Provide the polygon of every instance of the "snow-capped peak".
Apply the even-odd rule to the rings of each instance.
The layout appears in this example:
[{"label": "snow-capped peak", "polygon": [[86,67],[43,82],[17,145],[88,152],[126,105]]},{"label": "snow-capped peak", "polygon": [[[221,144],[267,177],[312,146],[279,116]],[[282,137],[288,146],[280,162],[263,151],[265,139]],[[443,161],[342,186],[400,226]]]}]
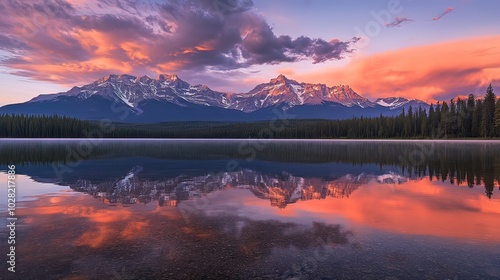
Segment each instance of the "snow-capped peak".
[{"label": "snow-capped peak", "polygon": [[164,74],[160,74],[159,77],[159,81],[162,82],[166,81],[167,82],[173,82],[178,80],[179,79],[177,75],[173,74],[174,75]]},{"label": "snow-capped peak", "polygon": [[48,95],[40,95],[29,102],[49,101],[65,97],[77,98],[82,101],[92,97],[99,97],[115,101],[121,101],[130,107],[140,110],[140,103],[146,100],[154,100],[170,102],[184,107],[187,103],[239,110],[245,112],[252,112],[261,109],[274,106],[282,106],[286,108],[303,105],[318,105],[328,103],[335,103],[349,107],[370,108],[378,105],[394,109],[409,105],[417,104],[427,105],[423,102],[418,100],[408,100],[404,98],[387,98],[379,99],[374,103],[356,93],[352,88],[347,85],[328,86],[324,84],[301,83],[288,78],[281,74],[267,83],[260,84],[247,93],[230,93],[214,91],[205,85],[192,85],[184,81],[174,74],[160,74],[157,79],[146,76],[138,77],[127,75],[117,75],[113,74],[104,77],[90,84],[73,88],[67,92]]},{"label": "snow-capped peak", "polygon": [[[281,84],[289,82],[290,80],[283,75],[281,73],[278,77],[270,80],[270,84]],[[294,82],[296,83],[295,80]]]},{"label": "snow-capped peak", "polygon": [[150,76],[145,75],[139,78],[138,79],[139,82],[144,83],[149,83],[153,81],[154,80],[149,77]]},{"label": "snow-capped peak", "polygon": [[386,107],[392,110],[402,108],[400,107],[415,106],[413,107],[423,106],[425,107],[427,104],[424,102],[420,100],[416,99],[411,99],[411,100],[401,97],[389,97],[385,98],[380,98],[375,101],[375,103],[381,106]]}]

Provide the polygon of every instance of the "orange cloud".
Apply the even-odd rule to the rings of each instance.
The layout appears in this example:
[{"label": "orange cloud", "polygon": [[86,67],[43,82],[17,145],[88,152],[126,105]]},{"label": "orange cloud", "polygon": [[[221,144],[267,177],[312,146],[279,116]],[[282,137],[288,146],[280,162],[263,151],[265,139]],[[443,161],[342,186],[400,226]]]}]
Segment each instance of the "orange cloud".
[{"label": "orange cloud", "polygon": [[285,35],[276,35],[264,17],[253,9],[251,1],[237,1],[232,8],[235,16],[224,15],[209,1],[188,0],[172,11],[168,2],[127,1],[123,2],[88,0],[82,5],[81,1],[57,2],[49,5],[47,1],[24,1],[22,5],[11,2],[1,5],[0,30],[0,41],[0,49],[6,53],[0,60],[0,65],[12,74],[28,77],[34,80],[51,81],[66,85],[91,81],[109,74],[130,74],[139,76],[161,72],[182,72],[184,76],[198,77],[203,73],[213,79],[225,80],[224,75],[210,72],[244,69],[254,66],[274,65],[301,61],[314,63],[341,60],[352,51],[352,46],[359,38],[343,40],[334,39],[329,41],[319,38],[311,38],[305,35],[295,38]]},{"label": "orange cloud", "polygon": [[311,82],[331,84],[348,84],[361,94],[369,98],[399,96],[410,98],[446,100],[457,95],[484,94],[484,87],[493,81],[500,81],[500,40],[500,36],[490,36],[408,48],[376,54],[371,56],[354,58],[348,65],[320,72],[312,72],[297,78]]}]

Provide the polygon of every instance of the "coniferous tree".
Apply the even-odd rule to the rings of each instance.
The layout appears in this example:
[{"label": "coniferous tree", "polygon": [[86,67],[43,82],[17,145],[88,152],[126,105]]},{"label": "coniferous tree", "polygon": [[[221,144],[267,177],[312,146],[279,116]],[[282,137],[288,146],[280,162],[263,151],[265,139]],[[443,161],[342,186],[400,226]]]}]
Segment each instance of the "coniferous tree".
[{"label": "coniferous tree", "polygon": [[450,99],[450,110],[446,126],[448,130],[448,136],[455,137],[457,134],[457,130],[458,126],[457,122],[458,118],[457,111],[457,107],[456,103],[454,99]]},{"label": "coniferous tree", "polygon": [[473,112],[472,121],[472,137],[481,137],[482,134],[483,136],[482,129],[483,107],[483,103],[481,99],[477,99],[475,103],[474,114]]},{"label": "coniferous tree", "polygon": [[426,138],[424,137],[428,137],[429,133],[428,123],[428,117],[425,110],[423,110],[422,117],[421,116],[420,132],[420,136]]},{"label": "coniferous tree", "polygon": [[436,132],[434,126],[435,113],[434,106],[435,105],[431,104],[429,110],[428,119],[428,123],[429,129],[428,127],[429,132],[428,136],[432,138],[434,138]]},{"label": "coniferous tree", "polygon": [[441,121],[441,106],[440,102],[437,102],[435,109],[435,112],[433,121],[433,126],[435,130],[435,137],[440,138],[442,137],[442,135],[439,130],[439,125]]},{"label": "coniferous tree", "polygon": [[487,89],[485,97],[483,102],[482,123],[481,130],[482,128],[483,136],[486,137],[493,137],[494,135],[494,122],[495,104],[496,98],[493,89],[491,83]]},{"label": "coniferous tree", "polygon": [[500,99],[497,99],[495,107],[494,120],[495,135],[496,137],[500,137]]},{"label": "coniferous tree", "polygon": [[409,106],[407,115],[404,119],[404,137],[406,138],[410,137],[412,131],[413,115],[413,110],[411,106]]},{"label": "coniferous tree", "polygon": [[475,106],[476,105],[475,98],[473,94],[468,95],[466,111],[465,120],[465,124],[466,136],[468,137],[472,137],[473,135],[473,128],[472,130],[473,122],[473,118]]},{"label": "coniferous tree", "polygon": [[468,117],[466,100],[460,99],[462,98],[458,98],[457,101],[457,124],[456,122],[457,128],[457,136],[460,137],[467,137],[468,132],[467,131],[468,121],[467,117]]},{"label": "coniferous tree", "polygon": [[447,103],[443,101],[441,107],[440,121],[439,126],[439,130],[442,138],[443,137],[448,137],[449,127],[449,117],[450,111]]}]

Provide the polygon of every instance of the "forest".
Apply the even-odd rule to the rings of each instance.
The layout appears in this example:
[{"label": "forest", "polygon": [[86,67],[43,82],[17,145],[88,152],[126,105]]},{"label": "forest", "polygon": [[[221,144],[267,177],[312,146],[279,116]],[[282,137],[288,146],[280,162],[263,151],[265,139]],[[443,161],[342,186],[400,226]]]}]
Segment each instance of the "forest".
[{"label": "forest", "polygon": [[79,120],[74,118],[58,116],[12,115],[0,115],[0,138],[266,138],[289,139],[444,139],[493,138],[500,137],[500,99],[496,98],[493,88],[490,84],[484,98],[477,98],[472,94],[466,99],[458,98],[432,104],[428,110],[421,108],[414,108],[410,107],[397,116],[381,116],[373,118],[354,118],[346,120],[283,120],[246,123],[186,122],[147,124],[140,124],[108,123],[104,126],[102,122]]}]

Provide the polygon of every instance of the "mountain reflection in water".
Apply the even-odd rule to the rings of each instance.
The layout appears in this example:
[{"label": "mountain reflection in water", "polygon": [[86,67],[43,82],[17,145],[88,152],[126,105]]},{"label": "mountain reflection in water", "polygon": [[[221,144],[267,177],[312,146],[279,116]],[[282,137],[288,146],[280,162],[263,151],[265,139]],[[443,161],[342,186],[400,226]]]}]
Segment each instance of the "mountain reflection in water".
[{"label": "mountain reflection in water", "polygon": [[355,176],[348,174],[334,180],[324,180],[320,178],[310,178],[296,177],[290,174],[284,173],[278,176],[273,176],[246,169],[235,172],[227,172],[194,177],[179,176],[161,181],[141,180],[140,172],[144,169],[138,165],[123,177],[117,180],[94,183],[87,180],[79,180],[72,184],[68,184],[73,190],[84,192],[102,200],[107,203],[120,203],[125,204],[148,203],[156,200],[160,206],[168,205],[176,206],[179,201],[191,199],[204,196],[213,191],[232,189],[248,189],[257,197],[271,201],[271,205],[284,209],[289,204],[301,200],[322,199],[329,197],[339,198],[348,197],[360,186],[373,180],[384,183],[390,184],[406,182],[406,178],[400,175],[390,173],[378,176],[363,174]]},{"label": "mountain reflection in water", "polygon": [[[497,279],[500,275],[500,227],[500,201],[496,187],[500,178],[500,145],[495,142],[428,142],[268,141],[252,154],[252,141],[100,141],[85,156],[73,157],[81,141],[4,141],[0,147],[1,164],[16,163],[20,190],[27,193],[20,197],[18,241],[19,269],[25,279],[186,279],[451,279]],[[35,189],[52,187],[58,191],[41,193]]]}]

